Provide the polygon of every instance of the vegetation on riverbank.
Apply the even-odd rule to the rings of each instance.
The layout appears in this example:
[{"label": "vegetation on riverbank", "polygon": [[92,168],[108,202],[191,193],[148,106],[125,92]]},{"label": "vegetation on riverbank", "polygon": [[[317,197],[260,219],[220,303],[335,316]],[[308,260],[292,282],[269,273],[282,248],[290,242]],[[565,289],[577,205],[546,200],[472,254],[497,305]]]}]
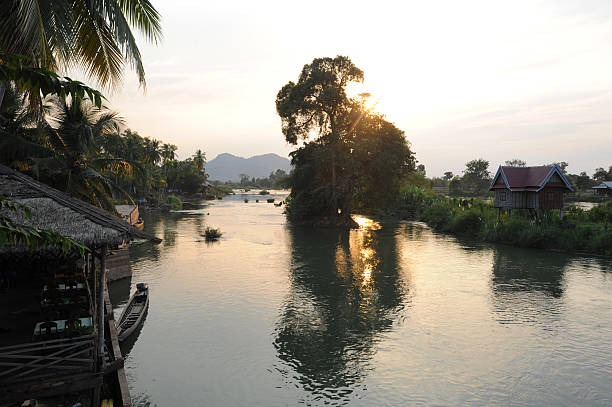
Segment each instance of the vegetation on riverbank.
[{"label": "vegetation on riverbank", "polygon": [[477,199],[450,199],[413,186],[404,186],[400,192],[398,206],[399,217],[424,221],[437,231],[450,233],[478,240],[519,246],[570,252],[584,252],[612,256],[612,203],[603,204],[590,210],[583,210],[574,206],[561,220],[558,211],[545,211],[538,216],[533,212],[515,210],[512,217],[504,213],[497,217],[493,205]]}]

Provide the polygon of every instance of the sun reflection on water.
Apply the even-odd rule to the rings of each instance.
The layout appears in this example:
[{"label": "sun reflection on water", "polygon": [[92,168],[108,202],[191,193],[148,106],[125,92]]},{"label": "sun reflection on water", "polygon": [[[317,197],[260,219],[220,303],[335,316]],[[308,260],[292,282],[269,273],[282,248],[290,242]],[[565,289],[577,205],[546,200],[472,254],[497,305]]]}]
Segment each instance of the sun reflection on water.
[{"label": "sun reflection on water", "polygon": [[377,230],[381,229],[381,224],[371,219],[364,216],[358,215],[352,215],[352,219],[358,224],[360,229],[364,229]]}]

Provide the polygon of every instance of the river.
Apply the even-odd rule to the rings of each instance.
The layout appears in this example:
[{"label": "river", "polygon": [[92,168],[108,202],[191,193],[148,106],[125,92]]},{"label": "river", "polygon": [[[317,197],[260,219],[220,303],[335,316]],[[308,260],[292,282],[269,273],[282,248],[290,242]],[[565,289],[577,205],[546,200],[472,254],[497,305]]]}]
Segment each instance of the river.
[{"label": "river", "polygon": [[[305,405],[398,406],[428,405],[449,406],[612,406],[612,260],[474,243],[432,232],[426,225],[415,223],[381,224],[359,217],[360,230],[344,231],[287,226],[281,208],[265,202],[255,203],[259,195],[235,196],[207,203],[202,209],[144,216],[146,230],[164,239],[160,245],[145,243],[132,247],[133,277],[110,284],[110,292],[117,316],[137,282],[148,282],[151,293],[150,307],[142,329],[124,344],[125,368],[135,406],[282,406]],[[216,243],[207,243],[200,235],[206,226],[221,228],[224,237]]]}]

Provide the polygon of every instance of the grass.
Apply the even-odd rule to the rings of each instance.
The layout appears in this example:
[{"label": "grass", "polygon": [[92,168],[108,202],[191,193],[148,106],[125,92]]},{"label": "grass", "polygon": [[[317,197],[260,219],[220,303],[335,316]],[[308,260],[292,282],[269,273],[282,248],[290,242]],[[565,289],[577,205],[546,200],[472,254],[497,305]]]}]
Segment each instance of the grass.
[{"label": "grass", "polygon": [[222,235],[222,233],[219,228],[206,227],[206,228],[203,235],[204,236],[206,241],[215,241],[219,239]]}]

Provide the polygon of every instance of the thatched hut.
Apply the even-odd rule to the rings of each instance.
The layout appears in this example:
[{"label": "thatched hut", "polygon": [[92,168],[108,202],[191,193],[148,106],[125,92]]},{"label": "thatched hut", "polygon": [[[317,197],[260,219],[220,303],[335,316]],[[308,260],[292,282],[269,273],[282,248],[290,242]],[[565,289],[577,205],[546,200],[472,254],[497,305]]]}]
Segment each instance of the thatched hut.
[{"label": "thatched hut", "polygon": [[[10,273],[8,278],[51,278],[58,269],[76,269],[83,279],[89,304],[92,334],[75,337],[44,341],[16,343],[0,348],[0,400],[8,403],[21,401],[28,398],[48,397],[68,393],[91,391],[92,401],[96,404],[100,394],[103,378],[112,375],[125,382],[122,366],[122,360],[117,341],[113,337],[114,323],[106,289],[106,256],[109,247],[137,239],[146,239],[159,244],[161,240],[135,228],[116,215],[79,200],[4,166],[0,166],[0,195],[18,202],[31,208],[31,218],[27,219],[19,212],[3,211],[2,215],[11,219],[14,223],[52,231],[85,245],[88,249],[83,257],[79,251],[64,252],[54,247],[45,247],[33,250],[25,246],[6,245],[0,248],[0,271]],[[10,292],[1,296],[6,301],[21,301],[23,296],[11,296],[11,284],[8,279],[4,288],[0,283],[0,289]],[[129,404],[129,393],[122,392],[122,403]],[[6,310],[11,303],[0,306]],[[51,347],[53,352],[46,351]]]}]

